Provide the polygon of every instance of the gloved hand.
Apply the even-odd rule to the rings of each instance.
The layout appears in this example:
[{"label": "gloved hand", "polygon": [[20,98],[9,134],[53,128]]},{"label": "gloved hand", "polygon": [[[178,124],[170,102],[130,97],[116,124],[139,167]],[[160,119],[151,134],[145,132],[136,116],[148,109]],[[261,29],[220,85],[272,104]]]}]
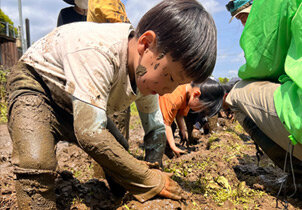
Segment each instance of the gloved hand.
[{"label": "gloved hand", "polygon": [[173,174],[172,173],[168,173],[162,172],[164,175],[165,179],[165,183],[164,187],[158,195],[162,197],[163,197],[175,200],[179,200],[183,198],[182,196],[183,192],[181,188],[178,184],[178,183],[171,179],[170,176],[171,178]]}]

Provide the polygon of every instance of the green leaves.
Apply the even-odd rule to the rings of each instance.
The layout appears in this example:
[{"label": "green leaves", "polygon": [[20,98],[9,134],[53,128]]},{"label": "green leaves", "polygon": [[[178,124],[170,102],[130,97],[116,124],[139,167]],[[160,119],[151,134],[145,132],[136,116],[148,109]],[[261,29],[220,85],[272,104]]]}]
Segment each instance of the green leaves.
[{"label": "green leaves", "polygon": [[8,71],[9,70],[5,70],[1,65],[0,68],[0,123],[6,123],[7,121],[7,111],[6,96],[6,92],[5,87],[7,79],[6,81],[6,79]]}]

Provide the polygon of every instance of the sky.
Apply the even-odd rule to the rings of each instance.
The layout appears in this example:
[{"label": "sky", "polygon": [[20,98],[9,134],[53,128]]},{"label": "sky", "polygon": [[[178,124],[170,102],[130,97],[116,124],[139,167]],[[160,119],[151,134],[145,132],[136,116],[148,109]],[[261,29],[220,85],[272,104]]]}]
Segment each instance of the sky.
[{"label": "sky", "polygon": [[[229,21],[231,17],[230,13],[226,10],[225,6],[228,2],[228,0],[198,0],[212,16],[215,22],[218,34],[218,53],[217,60],[213,74],[214,78],[225,77],[231,78],[233,77],[237,77],[237,73],[239,68],[245,61],[243,52],[239,45],[239,41],[243,28],[239,20],[234,19],[230,24]],[[59,13],[62,8],[71,6],[67,4],[62,0],[22,0],[22,9],[23,19],[28,18],[30,22],[30,28],[31,44],[44,36],[56,27],[57,19]],[[127,14],[129,19],[134,26],[135,27],[144,13],[157,4],[161,0],[121,0],[125,5]],[[0,0],[0,7],[3,12],[10,17],[16,27],[19,25],[18,0]]]}]

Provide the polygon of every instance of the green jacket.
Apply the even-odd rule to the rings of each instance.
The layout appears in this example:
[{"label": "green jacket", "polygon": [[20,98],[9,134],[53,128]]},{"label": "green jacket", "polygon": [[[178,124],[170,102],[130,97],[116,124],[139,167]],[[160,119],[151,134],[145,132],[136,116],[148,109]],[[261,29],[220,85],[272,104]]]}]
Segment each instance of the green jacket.
[{"label": "green jacket", "polygon": [[241,67],[238,74],[240,78],[245,79],[267,80],[281,83],[281,85],[274,93],[275,108],[280,119],[286,128],[291,134],[289,137],[293,144],[302,143],[302,4],[302,0],[255,0],[244,30],[240,40],[240,44],[245,54],[246,64]]}]

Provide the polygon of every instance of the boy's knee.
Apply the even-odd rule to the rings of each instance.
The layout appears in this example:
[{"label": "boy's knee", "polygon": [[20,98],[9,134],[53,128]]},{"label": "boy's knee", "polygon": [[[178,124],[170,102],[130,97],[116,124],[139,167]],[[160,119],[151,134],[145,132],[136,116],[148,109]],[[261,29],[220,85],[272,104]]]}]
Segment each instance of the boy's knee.
[{"label": "boy's knee", "polygon": [[44,153],[39,155],[35,153],[29,153],[21,155],[20,154],[18,162],[16,165],[22,168],[30,169],[45,170],[52,170],[52,171],[56,170],[57,164],[56,157],[53,155],[49,156],[51,155],[41,152],[39,153]]}]

